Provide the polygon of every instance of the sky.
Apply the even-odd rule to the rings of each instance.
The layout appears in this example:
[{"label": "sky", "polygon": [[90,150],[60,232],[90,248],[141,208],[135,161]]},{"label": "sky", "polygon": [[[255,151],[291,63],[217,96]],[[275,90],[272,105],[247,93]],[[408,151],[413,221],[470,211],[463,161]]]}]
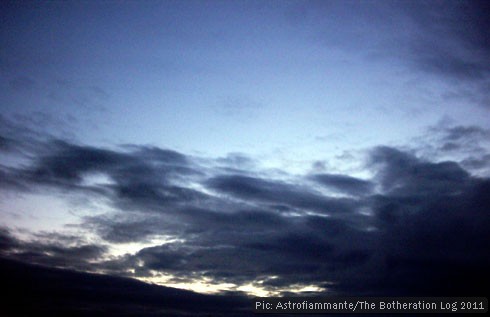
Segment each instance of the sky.
[{"label": "sky", "polygon": [[[0,8],[0,258],[9,269],[35,265],[40,281],[52,270],[64,278],[91,281],[93,288],[101,287],[92,272],[117,280],[127,278],[159,286],[180,296],[197,296],[195,301],[226,301],[229,296],[265,296],[295,294],[331,294],[488,295],[488,286],[481,281],[489,266],[490,224],[490,7],[486,1],[233,1],[3,1]],[[123,279],[129,286],[146,294],[150,286]]]}]

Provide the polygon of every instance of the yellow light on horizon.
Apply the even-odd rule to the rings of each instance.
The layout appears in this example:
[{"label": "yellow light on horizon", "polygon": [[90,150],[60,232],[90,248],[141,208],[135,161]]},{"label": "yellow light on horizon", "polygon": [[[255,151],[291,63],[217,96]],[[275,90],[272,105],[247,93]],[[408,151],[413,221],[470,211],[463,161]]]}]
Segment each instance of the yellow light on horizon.
[{"label": "yellow light on horizon", "polygon": [[225,292],[242,292],[250,296],[266,297],[267,296],[280,296],[284,293],[293,293],[316,292],[323,292],[327,289],[311,284],[295,284],[285,287],[266,287],[262,286],[265,280],[273,279],[278,277],[274,276],[264,279],[252,281],[246,284],[240,285],[233,283],[227,283],[217,282],[208,277],[196,278],[192,278],[187,282],[175,282],[175,277],[171,274],[153,271],[151,272],[155,275],[151,277],[141,277],[136,279],[149,283],[168,287],[172,287],[191,291],[204,294],[217,294]]}]

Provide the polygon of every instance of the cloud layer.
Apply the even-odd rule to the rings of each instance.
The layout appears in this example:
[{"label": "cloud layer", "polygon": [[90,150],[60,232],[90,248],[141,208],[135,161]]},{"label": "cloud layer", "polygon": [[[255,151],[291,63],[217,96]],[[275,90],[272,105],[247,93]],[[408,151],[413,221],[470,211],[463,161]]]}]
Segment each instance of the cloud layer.
[{"label": "cloud layer", "polygon": [[[89,242],[81,236],[66,236],[53,232],[36,233],[30,241],[18,239],[8,226],[1,231],[0,246],[3,256],[26,262],[150,280],[166,275],[171,283],[194,283],[198,281],[230,285],[229,290],[239,291],[245,285],[273,293],[295,292],[307,286],[333,293],[380,295],[479,295],[488,293],[488,286],[484,282],[490,262],[488,251],[490,216],[490,179],[473,175],[457,161],[433,162],[394,147],[380,146],[369,151],[365,168],[371,172],[371,179],[360,179],[349,175],[322,173],[299,175],[279,174],[264,170],[246,170],[226,165],[227,159],[205,160],[166,149],[135,145],[112,149],[86,146],[60,140],[47,139],[42,141],[25,138],[22,153],[29,158],[26,164],[1,168],[3,191],[56,193],[66,198],[76,195],[104,201],[113,211],[84,216],[78,227],[98,237],[97,242]],[[483,137],[484,130],[468,127],[453,127],[445,130],[440,143],[457,141],[469,137]],[[143,243],[164,237],[166,241],[120,256],[110,256],[109,247],[123,243]],[[1,149],[8,152],[11,147],[5,146]]]}]

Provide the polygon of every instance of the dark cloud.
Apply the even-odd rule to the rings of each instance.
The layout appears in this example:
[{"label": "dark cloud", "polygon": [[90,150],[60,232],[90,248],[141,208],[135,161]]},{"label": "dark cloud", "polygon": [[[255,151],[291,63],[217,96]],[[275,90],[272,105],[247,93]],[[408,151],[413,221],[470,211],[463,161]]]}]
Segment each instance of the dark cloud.
[{"label": "dark cloud", "polygon": [[49,144],[53,149],[48,155],[40,157],[33,167],[29,172],[30,176],[36,181],[43,183],[49,183],[55,181],[66,181],[72,183],[80,183],[84,174],[92,172],[104,171],[108,170],[113,166],[118,166],[129,163],[130,158],[123,154],[107,150],[103,150],[89,147],[76,146],[62,141],[56,141]]},{"label": "dark cloud", "polygon": [[461,162],[463,166],[473,169],[481,169],[486,164],[482,164],[488,154],[488,149],[490,145],[490,130],[474,126],[454,126],[441,129],[439,131],[435,130],[435,133],[440,136],[437,143],[440,144],[440,150],[449,153],[456,153],[460,155],[465,155]]},{"label": "dark cloud", "polygon": [[17,239],[8,229],[4,228],[0,230],[0,255],[6,257],[29,263],[38,264],[53,267],[59,267],[68,268],[85,271],[92,271],[96,269],[90,262],[100,259],[107,251],[107,247],[100,245],[92,244],[88,244],[83,241],[83,237],[69,236],[64,235],[54,232],[50,233],[46,232],[34,235],[36,239],[29,241]]},{"label": "dark cloud", "polygon": [[490,175],[490,165],[488,162],[488,158],[490,146],[490,130],[475,126],[460,126],[448,125],[443,123],[430,128],[424,137],[417,140],[415,147],[419,153],[423,153],[423,156],[429,158],[437,157],[439,160],[443,158],[450,158],[454,160],[470,173],[474,173],[478,175]]},{"label": "dark cloud", "polygon": [[482,138],[486,138],[490,137],[490,131],[484,129],[480,127],[472,126],[458,126],[454,127],[446,128],[446,134],[444,138],[447,141],[451,141],[455,142],[460,141],[466,142],[475,140]]},{"label": "dark cloud", "polygon": [[17,240],[12,236],[11,235],[8,229],[4,228],[0,228],[0,252],[8,251],[9,250],[17,246]]},{"label": "dark cloud", "polygon": [[317,174],[311,176],[312,179],[325,186],[331,189],[339,192],[343,192],[352,195],[363,195],[370,194],[373,188],[373,184],[371,182],[367,181],[344,175],[334,174]]},{"label": "dark cloud", "polygon": [[[490,207],[488,197],[488,180],[483,181],[475,180],[470,187],[457,194],[442,193],[419,200],[413,198],[409,201],[395,197],[385,197],[385,201],[374,208],[380,222],[379,227],[382,234],[380,241],[382,243],[374,256],[379,258],[378,263],[384,272],[373,275],[375,282],[389,292],[392,287],[399,292],[426,294],[449,294],[458,292],[468,294],[488,294],[488,285],[478,280],[488,278],[488,272],[483,268],[490,264],[490,258],[485,250],[490,238],[488,227],[490,219],[488,211]],[[370,292],[369,286],[364,290]],[[363,287],[371,284],[366,282]]]},{"label": "dark cloud", "polygon": [[[427,36],[426,40],[431,42],[420,41],[417,46],[419,59],[423,66],[428,67],[430,71],[434,71],[464,79],[480,79],[488,75],[490,70],[487,62],[490,58],[490,38],[487,31],[490,26],[488,15],[490,8],[487,1],[472,1],[468,2],[450,1],[436,4],[428,1],[406,3],[411,16],[427,33],[420,33],[421,37]],[[451,45],[460,45],[457,49]]]},{"label": "dark cloud", "polygon": [[327,214],[332,213],[336,213],[351,212],[355,210],[357,204],[356,201],[349,199],[325,197],[318,194],[307,188],[302,187],[280,182],[276,182],[247,176],[237,175],[228,175],[211,178],[207,183],[210,187],[223,193],[229,194],[250,201],[256,201],[268,203],[289,205],[292,208],[297,208],[301,211],[306,211],[310,210]]},{"label": "dark cloud", "polygon": [[487,31],[490,27],[490,7],[487,1],[448,1],[437,3],[430,1],[411,1],[402,3],[402,8],[413,21],[417,31],[411,41],[411,48],[408,57],[421,70],[449,79],[456,80],[457,88],[450,95],[458,95],[486,107],[490,106],[489,102],[488,86],[490,82],[490,38]]},{"label": "dark cloud", "polygon": [[[455,294],[462,290],[470,294],[487,291],[486,286],[476,279],[477,275],[483,276],[490,260],[485,247],[489,240],[488,226],[489,222],[488,180],[472,177],[455,162],[434,163],[422,160],[413,155],[393,148],[379,147],[372,152],[371,165],[377,172],[375,179],[381,186],[382,192],[374,195],[369,192],[359,203],[369,215],[364,216],[354,213],[335,218],[316,215],[290,216],[282,210],[274,210],[272,202],[293,208],[306,207],[297,205],[298,188],[281,182],[234,175],[210,178],[209,184],[213,189],[262,205],[264,209],[247,214],[240,210],[228,214],[202,209],[182,214],[192,214],[194,218],[183,217],[185,224],[190,227],[202,225],[194,237],[187,233],[182,235],[187,240],[144,249],[131,257],[133,263],[141,260],[145,269],[169,272],[185,280],[191,272],[199,272],[215,280],[237,284],[261,280],[264,287],[285,287],[299,283],[328,285],[331,292],[374,294]],[[443,282],[451,279],[453,283],[450,288]]]},{"label": "dark cloud", "polygon": [[56,140],[46,144],[50,152],[37,158],[30,170],[26,171],[39,183],[47,183],[59,181],[65,181],[74,184],[80,183],[85,175],[92,173],[106,173],[120,183],[129,182],[138,182],[145,183],[146,180],[153,179],[157,182],[167,183],[167,178],[176,173],[188,174],[193,171],[187,165],[184,156],[176,152],[160,149],[144,147],[132,147],[132,152],[115,151],[71,144],[64,141]]},{"label": "dark cloud", "polygon": [[56,244],[32,243],[27,243],[25,244],[21,244],[22,249],[16,250],[15,254],[10,254],[10,257],[29,263],[34,263],[46,265],[52,267],[60,267],[69,268],[86,271],[91,271],[95,268],[90,263],[90,261],[97,260],[108,250],[105,247],[97,245],[84,245],[68,247],[60,243]]},{"label": "dark cloud", "polygon": [[[215,166],[207,159],[205,168],[195,159],[177,152],[151,147],[128,146],[113,149],[85,146],[57,140],[50,141],[30,152],[28,163],[15,167],[2,169],[3,188],[44,191],[61,190],[66,194],[80,193],[94,199],[103,198],[114,208],[112,212],[85,216],[77,227],[97,235],[100,243],[88,243],[80,237],[60,236],[55,233],[39,233],[30,241],[20,241],[7,230],[0,231],[0,245],[3,256],[25,262],[86,271],[98,271],[120,276],[150,278],[161,273],[170,274],[172,282],[189,283],[205,278],[214,283],[231,283],[237,287],[251,283],[271,291],[291,291],[295,285],[325,286],[331,293],[379,295],[475,295],[488,294],[488,286],[483,283],[490,260],[487,251],[490,221],[490,181],[486,178],[474,176],[455,161],[434,162],[397,148],[380,146],[370,152],[367,166],[374,175],[372,179],[364,180],[341,174],[309,174],[289,177],[287,181],[277,179],[259,171],[237,174],[235,167],[226,168],[227,161],[217,160]],[[483,130],[467,127],[444,129],[439,142],[462,142],[470,138],[482,138]],[[152,242],[153,246],[144,248],[135,253],[116,257],[110,255],[108,245],[128,242]],[[316,190],[319,185],[346,194],[352,198],[338,198]],[[107,182],[88,181],[88,176],[104,174]],[[11,186],[14,181],[23,187]]]},{"label": "dark cloud", "polygon": [[461,162],[462,164],[463,165],[468,167],[472,169],[479,170],[484,169],[489,170],[490,168],[490,154],[486,154],[478,158],[469,158],[465,159]]},{"label": "dark cloud", "polygon": [[[60,190],[76,190],[91,193],[97,193],[104,196],[110,196],[116,207],[129,210],[136,209],[147,211],[155,211],[169,205],[205,199],[206,195],[187,187],[178,186],[174,184],[185,177],[189,178],[200,173],[192,167],[183,154],[172,151],[148,147],[129,147],[130,151],[122,151],[110,150],[72,144],[61,140],[43,142],[41,147],[32,159],[30,166],[22,168],[13,168],[3,171],[5,184],[19,187],[23,186],[27,188],[34,185],[54,188]],[[94,184],[87,183],[90,177],[100,175],[108,178],[108,183]]]},{"label": "dark cloud", "polygon": [[285,15],[295,29],[299,30],[310,38],[330,48],[340,49],[346,52],[344,61],[352,62],[353,56],[360,56],[366,61],[377,63],[381,61],[399,64],[409,68],[410,74],[416,76],[414,80],[419,82],[421,73],[428,82],[435,80],[440,88],[445,89],[441,95],[444,101],[461,101],[490,109],[490,39],[488,32],[490,25],[490,6],[486,0],[464,1],[451,0],[439,1],[413,0],[415,1],[370,1],[366,2],[318,1],[293,3]]},{"label": "dark cloud", "polygon": [[372,164],[377,165],[382,165],[378,173],[379,182],[383,187],[384,191],[391,194],[404,195],[420,195],[447,194],[460,192],[464,187],[469,179],[469,174],[455,162],[447,162],[433,163],[421,161],[414,156],[389,147],[379,147],[373,151],[371,159]]},{"label": "dark cloud", "polygon": [[117,243],[138,242],[145,242],[153,236],[163,233],[171,234],[175,234],[179,231],[178,222],[167,217],[165,219],[152,215],[136,213],[126,213],[123,215],[109,215],[86,217],[84,221],[84,226],[88,227],[97,232],[100,237],[109,242]]}]

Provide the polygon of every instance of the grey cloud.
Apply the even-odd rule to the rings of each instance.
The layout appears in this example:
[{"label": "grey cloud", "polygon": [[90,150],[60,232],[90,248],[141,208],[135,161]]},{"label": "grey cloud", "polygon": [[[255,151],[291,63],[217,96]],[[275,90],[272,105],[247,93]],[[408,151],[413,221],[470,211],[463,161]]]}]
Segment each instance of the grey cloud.
[{"label": "grey cloud", "polygon": [[417,140],[416,149],[426,157],[430,158],[435,157],[440,158],[453,158],[467,171],[476,175],[489,175],[490,171],[488,161],[488,150],[490,147],[490,130],[476,126],[456,126],[444,124],[440,124],[437,126],[431,127],[423,138]]},{"label": "grey cloud", "polygon": [[444,139],[447,141],[464,141],[466,142],[472,140],[478,140],[478,139],[490,137],[490,131],[474,126],[457,126],[451,127],[446,129]]},{"label": "grey cloud", "polygon": [[378,147],[373,152],[371,159],[373,165],[384,165],[379,169],[378,176],[379,180],[384,190],[393,194],[408,195],[430,195],[434,193],[441,194],[457,193],[464,187],[469,178],[469,174],[455,162],[444,162],[436,163],[424,162],[413,156],[392,148],[386,147]]},{"label": "grey cloud", "polygon": [[84,227],[88,227],[95,231],[100,237],[109,242],[116,243],[139,242],[145,242],[150,238],[155,235],[163,233],[172,234],[177,234],[179,229],[176,225],[175,220],[172,220],[167,217],[163,219],[154,215],[130,212],[126,212],[122,215],[108,215],[85,217],[83,224]]},{"label": "grey cloud", "polygon": [[487,171],[490,167],[490,154],[486,154],[479,158],[471,158],[465,159],[461,162],[463,166],[471,168],[477,170],[483,169],[487,169]]},{"label": "grey cloud", "polygon": [[490,144],[490,130],[474,126],[453,126],[433,131],[439,136],[438,142],[440,145],[440,150],[452,153],[458,153],[459,155],[463,154],[465,157],[462,162],[467,161],[482,161],[487,153],[487,149]]},{"label": "grey cloud", "polygon": [[84,147],[72,145],[62,141],[56,141],[50,144],[53,148],[52,153],[46,156],[40,158],[30,172],[32,178],[41,183],[48,183],[52,181],[63,180],[75,183],[80,182],[84,173],[101,171],[105,171],[109,169],[114,165],[121,165],[131,160],[129,156],[111,151],[98,149],[89,147]]},{"label": "grey cloud", "polygon": [[[430,43],[421,43],[421,45],[426,44],[421,59],[425,66],[430,66],[431,70],[458,77],[478,79],[488,75],[490,68],[486,62],[490,57],[490,39],[486,30],[490,27],[490,20],[487,15],[490,10],[487,1],[474,1],[468,2],[451,1],[437,5],[429,2],[417,2],[409,6],[411,16],[425,28],[429,33],[430,38],[437,40]],[[459,43],[459,49],[451,48],[450,44]],[[459,52],[464,55],[458,56]]]},{"label": "grey cloud", "polygon": [[490,39],[487,31],[490,26],[490,8],[487,1],[470,1],[466,2],[454,1],[448,1],[438,4],[424,1],[404,2],[401,7],[406,10],[408,16],[413,20],[418,31],[411,41],[411,50],[406,57],[414,63],[420,70],[449,79],[456,80],[457,84],[451,94],[460,96],[488,108],[489,103],[488,85],[490,81]]},{"label": "grey cloud", "polygon": [[305,12],[298,21],[297,25],[304,27],[304,32],[315,32],[309,35],[329,47],[338,48],[357,55],[360,51],[365,59],[371,61],[384,60],[390,62],[398,62],[419,74],[427,74],[448,84],[447,94],[443,98],[452,99],[457,98],[489,109],[490,59],[490,39],[487,31],[490,27],[490,9],[487,1],[482,0],[470,1],[458,1],[450,0],[441,2],[417,0],[415,1],[373,1],[365,3],[337,2],[300,4],[295,6],[297,12]]},{"label": "grey cloud", "polygon": [[[427,295],[454,294],[464,289],[469,295],[489,290],[476,277],[486,275],[485,268],[490,262],[485,246],[489,240],[489,191],[488,180],[473,178],[454,162],[434,163],[424,161],[411,154],[393,148],[381,147],[372,152],[372,167],[378,170],[378,179],[384,186],[384,193],[367,196],[362,202],[373,214],[362,221],[365,226],[359,226],[354,217],[327,218],[319,216],[282,217],[280,222],[272,226],[276,230],[266,230],[249,235],[240,234],[240,220],[230,233],[223,229],[223,224],[216,221],[205,222],[206,228],[193,240],[144,249],[134,256],[144,262],[146,268],[169,271],[184,279],[187,272],[200,272],[217,280],[239,283],[277,275],[275,280],[262,284],[269,287],[290,285],[301,282],[314,284],[333,283],[329,288],[331,292],[369,294],[423,294]],[[236,195],[243,185],[243,195],[253,200],[268,203],[275,197],[269,190],[275,183],[254,179],[233,176],[228,178],[213,179],[212,185]],[[444,281],[451,279],[453,283],[451,287],[445,286]]]},{"label": "grey cloud", "polygon": [[38,238],[33,241],[25,241],[17,239],[8,229],[4,228],[0,232],[0,255],[4,257],[28,263],[37,264],[53,267],[61,267],[87,271],[92,271],[94,268],[90,261],[99,259],[108,251],[105,246],[84,243],[80,237],[68,237],[55,233],[45,233],[35,236]]},{"label": "grey cloud", "polygon": [[370,194],[373,188],[373,184],[371,182],[364,180],[355,178],[350,176],[335,174],[318,174],[310,176],[312,179],[321,184],[331,189],[353,195],[363,195]]},{"label": "grey cloud", "polygon": [[[184,155],[173,151],[147,147],[130,147],[130,151],[122,151],[110,150],[72,144],[59,140],[43,142],[44,147],[35,154],[30,165],[22,168],[12,168],[1,172],[5,175],[5,184],[18,184],[17,188],[23,186],[27,188],[36,186],[46,186],[62,190],[70,189],[110,196],[115,206],[122,209],[136,209],[146,211],[162,210],[164,206],[184,202],[194,201],[205,199],[206,195],[189,188],[175,185],[175,181],[201,173],[194,169]],[[107,176],[111,182],[107,184],[85,184],[84,179],[98,173]]]},{"label": "grey cloud", "polygon": [[[210,225],[194,239],[143,249],[125,263],[144,263],[143,269],[170,272],[181,279],[190,279],[195,277],[193,272],[209,277],[216,281],[231,283],[242,284],[259,279],[267,280],[269,276],[276,276],[275,281],[265,285],[287,287],[299,283],[322,283],[334,278],[338,271],[348,271],[354,267],[360,266],[371,258],[372,249],[368,242],[372,240],[371,235],[350,226],[342,221],[323,221],[324,218],[303,218],[291,224],[275,225],[271,222],[269,228],[254,232],[249,231],[250,226],[237,223],[236,228],[224,227],[219,224]],[[139,267],[139,273],[148,276],[148,272]]]},{"label": "grey cloud", "polygon": [[8,229],[4,228],[0,228],[0,252],[8,251],[9,250],[17,246],[17,239],[14,238],[10,233]]},{"label": "grey cloud", "polygon": [[[213,169],[208,159],[206,168],[196,160],[174,151],[148,147],[127,146],[123,149],[107,149],[73,144],[65,141],[51,141],[31,153],[30,163],[19,167],[4,169],[2,186],[13,188],[8,182],[15,180],[27,190],[38,188],[42,190],[60,189],[68,193],[81,191],[90,197],[104,197],[115,210],[111,213],[87,216],[81,220],[83,228],[96,234],[106,243],[147,242],[159,237],[171,238],[168,242],[141,250],[135,254],[104,260],[105,246],[70,240],[64,245],[55,242],[57,236],[38,236],[36,241],[28,243],[17,240],[7,232],[0,233],[0,245],[5,256],[26,262],[84,270],[97,270],[122,276],[151,277],[154,271],[168,273],[181,282],[191,282],[194,278],[208,277],[214,281],[241,284],[262,281],[262,286],[271,289],[302,283],[327,286],[330,292],[350,294],[455,294],[461,290],[476,293],[487,288],[476,277],[477,273],[483,277],[490,262],[486,247],[489,237],[490,188],[488,179],[473,176],[455,161],[432,162],[395,148],[383,146],[372,149],[368,166],[376,176],[370,180],[363,180],[340,174],[320,174],[297,176],[298,184],[278,180],[257,172],[255,177],[231,173],[220,160]],[[479,129],[459,128],[446,131],[447,139],[457,142],[480,134]],[[331,197],[312,188],[312,179],[321,185],[353,195],[356,199]],[[91,173],[102,173],[111,179],[109,184],[84,184],[84,178]],[[453,280],[452,287],[441,287],[449,279]]]},{"label": "grey cloud", "polygon": [[96,172],[107,173],[122,183],[129,178],[128,182],[156,178],[160,182],[167,182],[165,177],[169,177],[174,173],[191,173],[192,171],[188,166],[184,156],[178,153],[173,151],[144,147],[133,147],[133,152],[127,152],[108,150],[85,146],[74,145],[63,141],[56,140],[46,145],[51,148],[49,153],[38,158],[29,172],[39,182],[49,182],[52,180],[65,180],[75,183],[81,181],[82,176],[87,173]]},{"label": "grey cloud", "polygon": [[[378,249],[378,255],[383,261],[378,263],[386,272],[377,276],[377,283],[391,285],[396,284],[400,291],[420,292],[426,294],[448,294],[457,288],[459,292],[467,294],[488,293],[488,285],[478,282],[480,278],[488,277],[488,272],[482,268],[490,264],[490,258],[485,250],[490,237],[488,230],[490,219],[488,212],[490,206],[488,197],[489,191],[488,180],[484,181],[474,180],[466,190],[456,195],[441,193],[419,201],[411,201],[412,206],[395,197],[390,198],[393,204],[391,210],[375,208],[375,212],[379,215],[380,221],[389,212],[397,214],[390,222],[380,226],[382,233],[382,248]],[[447,280],[451,280],[451,287],[445,286]]]},{"label": "grey cloud", "polygon": [[325,197],[318,194],[309,189],[284,183],[271,181],[247,176],[237,175],[227,175],[212,178],[208,182],[210,188],[244,199],[251,201],[256,201],[270,203],[282,203],[294,208],[309,210],[324,213],[333,213],[352,212],[356,207],[356,201],[349,199]]},{"label": "grey cloud", "polygon": [[69,247],[58,244],[28,243],[22,245],[21,251],[16,251],[15,254],[9,254],[11,258],[30,263],[34,263],[54,267],[61,267],[87,271],[93,270],[94,268],[90,263],[91,260],[98,260],[107,250],[105,247],[97,245],[84,245]]}]

